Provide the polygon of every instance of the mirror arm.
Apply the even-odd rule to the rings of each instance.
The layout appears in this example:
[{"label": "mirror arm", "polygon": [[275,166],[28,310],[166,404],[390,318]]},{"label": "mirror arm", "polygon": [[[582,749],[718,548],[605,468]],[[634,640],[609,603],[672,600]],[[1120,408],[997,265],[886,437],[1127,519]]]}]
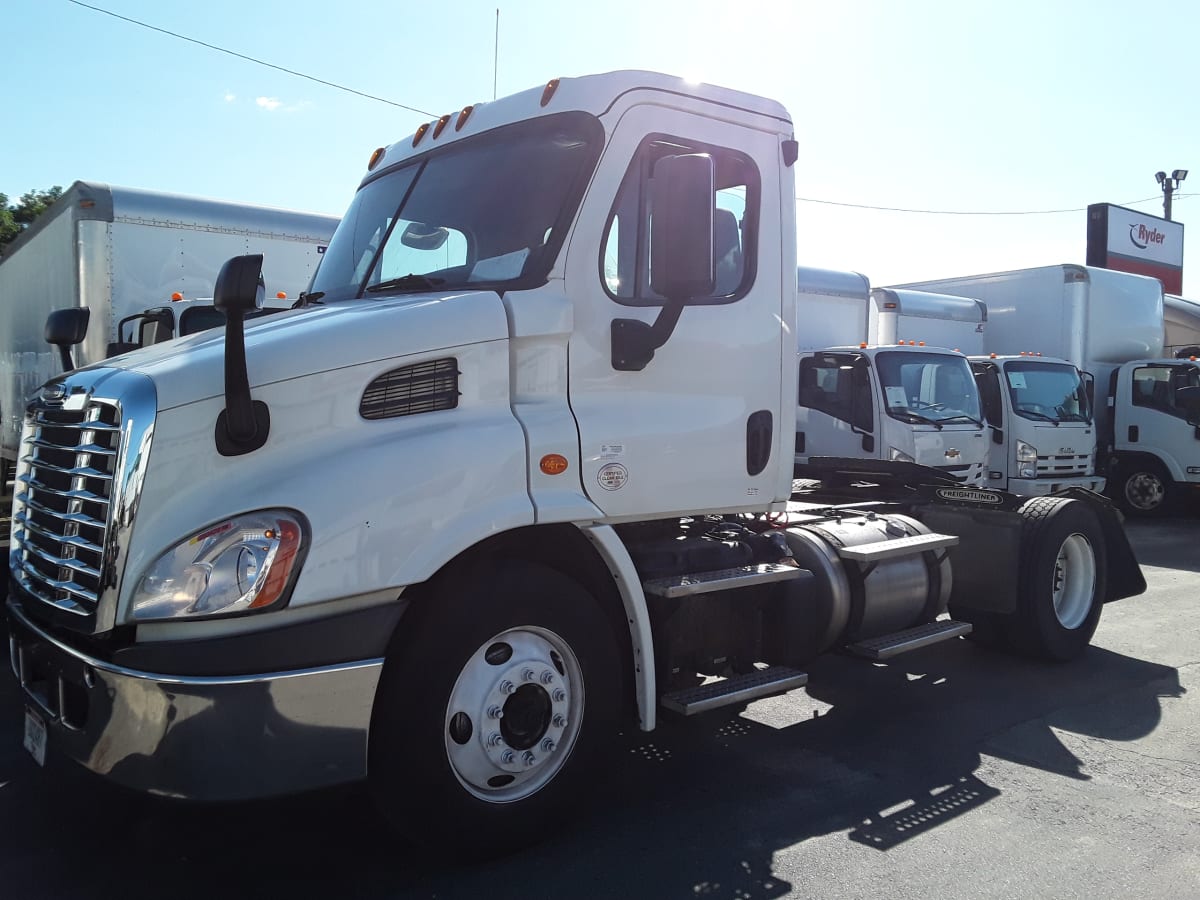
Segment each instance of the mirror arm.
[{"label": "mirror arm", "polygon": [[652,325],[637,319],[614,319],[611,324],[612,368],[621,371],[641,371],[653,358],[654,352],[670,340],[687,300],[667,299]]}]

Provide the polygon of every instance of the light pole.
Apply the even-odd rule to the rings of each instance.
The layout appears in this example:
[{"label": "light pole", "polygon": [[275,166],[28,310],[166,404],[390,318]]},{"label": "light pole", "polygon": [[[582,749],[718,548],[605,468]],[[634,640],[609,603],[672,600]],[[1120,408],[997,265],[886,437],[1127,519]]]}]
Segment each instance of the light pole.
[{"label": "light pole", "polygon": [[1164,171],[1157,172],[1155,176],[1162,189],[1164,196],[1163,206],[1165,218],[1169,221],[1172,217],[1172,195],[1179,187],[1179,183],[1186,179],[1189,170],[1181,169],[1175,169],[1169,177]]}]

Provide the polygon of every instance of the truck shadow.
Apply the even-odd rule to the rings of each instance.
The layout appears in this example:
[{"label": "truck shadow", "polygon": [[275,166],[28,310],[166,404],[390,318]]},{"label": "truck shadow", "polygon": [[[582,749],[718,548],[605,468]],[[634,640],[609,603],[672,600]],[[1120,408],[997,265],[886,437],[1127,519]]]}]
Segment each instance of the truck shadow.
[{"label": "truck shadow", "polygon": [[[1177,670],[1095,648],[1072,666],[1054,666],[1014,659],[957,641],[878,664],[833,655],[811,666],[809,690],[756,703],[744,711],[664,722],[652,735],[636,734],[614,755],[595,802],[563,825],[557,837],[516,856],[471,866],[436,863],[393,837],[360,786],[270,802],[198,806],[159,801],[121,791],[65,763],[44,774],[9,739],[0,753],[4,829],[9,835],[0,874],[15,896],[160,896],[168,885],[173,896],[208,896],[237,884],[237,895],[324,897],[590,896],[760,898],[786,895],[794,888],[774,870],[774,854],[811,838],[846,831],[848,840],[885,852],[975,810],[1001,794],[979,771],[985,757],[998,757],[1071,779],[1088,780],[1087,768],[1055,734],[1065,732],[1112,741],[1130,741],[1153,732],[1161,720],[1161,699],[1183,695]],[[110,891],[94,877],[122,858],[136,860],[137,884],[113,878]],[[17,701],[8,684],[0,690],[0,702],[11,711]],[[71,866],[61,864],[69,831]]]},{"label": "truck shadow", "polygon": [[1190,514],[1185,514],[1157,520],[1126,519],[1126,530],[1140,564],[1162,568],[1171,568],[1183,571],[1200,572],[1200,555],[1195,549],[1200,536],[1200,511]]}]

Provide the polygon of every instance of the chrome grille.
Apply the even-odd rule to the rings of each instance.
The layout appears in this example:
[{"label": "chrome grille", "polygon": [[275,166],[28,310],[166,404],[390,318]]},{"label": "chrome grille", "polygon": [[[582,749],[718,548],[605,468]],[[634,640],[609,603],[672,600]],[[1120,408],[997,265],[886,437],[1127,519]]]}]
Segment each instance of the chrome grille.
[{"label": "chrome grille", "polygon": [[67,612],[89,617],[95,614],[103,587],[102,583],[115,475],[121,437],[120,412],[114,403],[91,401],[74,410],[36,400],[28,410],[14,495],[10,565],[15,579],[34,597]]}]

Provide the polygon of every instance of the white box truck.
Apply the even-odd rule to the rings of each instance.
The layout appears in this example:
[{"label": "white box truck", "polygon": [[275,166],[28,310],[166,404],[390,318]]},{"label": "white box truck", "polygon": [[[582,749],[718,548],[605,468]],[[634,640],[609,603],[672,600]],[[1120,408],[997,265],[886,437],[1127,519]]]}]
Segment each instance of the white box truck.
[{"label": "white box truck", "polygon": [[219,266],[233,254],[264,253],[264,277],[269,293],[285,292],[293,298],[306,287],[338,222],[335,217],[88,182],[77,181],[0,256],[0,466],[7,472],[16,455],[25,403],[38,386],[62,370],[58,351],[45,342],[47,315],[55,309],[86,307],[91,312],[86,336],[74,355],[77,366],[104,360],[112,344],[123,341],[117,326],[124,319],[168,303],[174,293],[189,299],[211,297]]},{"label": "white box truck", "polygon": [[820,486],[792,499],[797,275],[794,170],[799,148],[787,110],[767,99],[642,71],[563,79],[441,118],[376,153],[310,287],[322,304],[275,314],[243,331],[262,261],[256,254],[230,259],[217,280],[215,300],[228,316],[224,335],[203,332],[53,378],[26,406],[9,560],[10,654],[25,703],[27,745],[35,757],[66,756],[120,784],[179,798],[259,797],[366,777],[374,798],[404,833],[459,853],[495,853],[564,826],[626,728],[655,729],[661,708],[682,716],[803,686],[808,660],[839,647],[873,660],[965,634],[998,647],[1061,661],[1085,652],[1105,604],[1146,588],[1113,506],[1089,492],[1033,500],[972,488],[912,464],[856,459],[830,466]]},{"label": "white box truck", "polygon": [[[1164,356],[1164,302],[1161,282],[1152,278],[1104,269],[1066,264],[990,274],[920,282],[921,289],[952,290],[984,300],[989,310],[988,347],[1001,354],[1041,354],[1061,360],[1094,376],[1094,411],[1098,443],[1095,473],[1106,478],[1109,492],[1129,513],[1150,515],[1170,510],[1173,500],[1200,487],[1200,421],[1192,409],[1193,386],[1200,384],[1200,371],[1194,362]],[[1081,468],[1084,435],[1064,439],[1070,430],[1087,431],[1077,387],[1064,371],[1061,384],[1035,383],[1020,360],[1005,363],[1024,371],[1006,375],[1003,390],[1010,402],[1007,422],[1025,432],[1026,464],[1036,457],[1039,477],[1044,465],[1069,465],[1072,455]],[[1023,460],[1014,456],[1011,465],[1020,466]]]},{"label": "white box truck", "polygon": [[[986,315],[982,302],[922,292],[871,289],[865,275],[800,266],[797,273],[798,293],[797,308],[798,384],[794,463],[797,477],[813,474],[814,461],[829,457],[901,461],[933,467],[971,486],[983,484],[988,450],[983,430],[979,395],[964,354],[951,348],[967,339],[976,343]],[[932,339],[903,339],[898,335],[911,329]]]}]

